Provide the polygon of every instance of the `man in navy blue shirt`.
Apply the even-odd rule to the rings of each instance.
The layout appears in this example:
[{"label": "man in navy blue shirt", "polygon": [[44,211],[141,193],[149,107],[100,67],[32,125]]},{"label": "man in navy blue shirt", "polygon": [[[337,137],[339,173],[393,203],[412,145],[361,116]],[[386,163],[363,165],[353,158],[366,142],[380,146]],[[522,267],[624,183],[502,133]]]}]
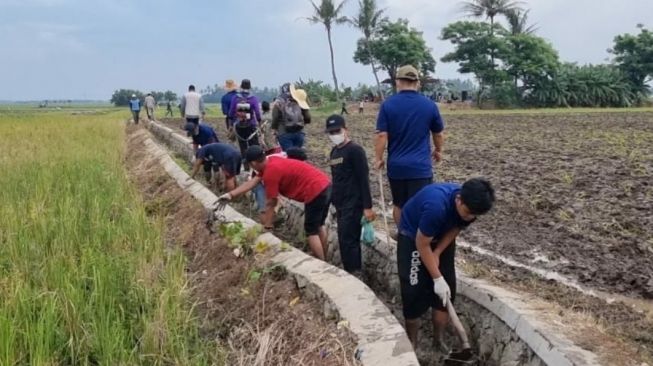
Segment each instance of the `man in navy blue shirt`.
[{"label": "man in navy blue shirt", "polygon": [[415,346],[419,327],[419,318],[430,308],[434,309],[432,317],[435,333],[435,345],[442,345],[442,336],[449,320],[446,305],[448,301],[453,301],[456,293],[456,280],[454,260],[455,252],[455,239],[460,232],[474,221],[477,217],[486,213],[492,208],[495,200],[494,190],[487,180],[480,178],[469,179],[462,185],[450,183],[431,184],[421,190],[404,205],[400,221],[397,251],[397,259],[404,317],[406,321],[406,330],[410,340]]},{"label": "man in navy blue shirt", "polygon": [[[221,168],[225,178],[223,190],[230,191],[236,189],[236,176],[240,174],[241,162],[241,156],[239,151],[230,144],[220,143],[213,143],[201,147],[197,152],[191,175],[191,179],[195,177],[201,166],[203,166],[205,174],[207,174],[207,181],[211,182],[211,171],[218,175]],[[218,189],[218,179],[214,179],[215,189]]]},{"label": "man in navy blue shirt", "polygon": [[225,124],[228,132],[231,127],[232,123],[229,116],[232,98],[237,94],[237,86],[234,80],[226,80],[224,87],[226,93],[221,99],[221,106],[222,112],[225,117]]},{"label": "man in navy blue shirt", "polygon": [[[398,226],[402,207],[410,198],[422,188],[433,181],[433,172],[431,158],[437,162],[441,161],[444,138],[443,134],[444,124],[437,107],[434,103],[418,92],[419,86],[419,73],[413,66],[407,65],[398,69],[396,79],[397,94],[387,99],[381,106],[377,120],[375,144],[375,169],[380,170],[386,164],[383,158],[386,145],[388,149],[387,168],[393,203],[393,215],[394,221]],[[432,154],[429,137],[431,135],[435,148]]]},{"label": "man in navy blue shirt", "polygon": [[187,132],[187,136],[192,137],[193,143],[194,152],[197,152],[200,147],[210,144],[214,143],[219,142],[218,137],[213,128],[206,124],[202,123],[197,124],[190,122],[185,125],[185,129]]}]

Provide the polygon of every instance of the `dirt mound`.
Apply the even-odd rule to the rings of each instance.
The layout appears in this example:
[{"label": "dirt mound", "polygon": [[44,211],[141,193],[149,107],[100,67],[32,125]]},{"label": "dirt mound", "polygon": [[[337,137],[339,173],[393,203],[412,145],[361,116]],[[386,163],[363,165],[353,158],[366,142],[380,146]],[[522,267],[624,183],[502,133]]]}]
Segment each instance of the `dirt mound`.
[{"label": "dirt mound", "polygon": [[354,365],[356,344],[352,335],[342,326],[340,330],[335,322],[328,322],[322,317],[319,304],[303,298],[292,279],[286,277],[285,272],[279,268],[265,267],[260,260],[251,257],[244,259],[236,257],[225,241],[210,233],[204,225],[205,216],[203,207],[189,195],[182,191],[157,163],[145,154],[142,143],[147,133],[140,128],[130,127],[128,131],[128,150],[126,154],[126,165],[131,178],[142,194],[149,213],[155,218],[164,218],[166,227],[165,239],[170,246],[181,246],[187,254],[189,285],[197,314],[201,317],[201,332],[204,337],[215,339],[227,349],[226,365]]}]

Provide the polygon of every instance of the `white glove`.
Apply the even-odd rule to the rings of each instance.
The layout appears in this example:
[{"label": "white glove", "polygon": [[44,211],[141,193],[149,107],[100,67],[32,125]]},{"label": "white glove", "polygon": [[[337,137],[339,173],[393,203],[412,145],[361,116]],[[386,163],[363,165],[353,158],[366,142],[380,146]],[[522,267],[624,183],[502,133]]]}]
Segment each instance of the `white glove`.
[{"label": "white glove", "polygon": [[438,295],[443,302],[443,306],[445,306],[446,308],[447,303],[450,299],[451,293],[450,289],[447,283],[441,275],[439,278],[433,279],[434,283],[434,291],[436,295]]}]

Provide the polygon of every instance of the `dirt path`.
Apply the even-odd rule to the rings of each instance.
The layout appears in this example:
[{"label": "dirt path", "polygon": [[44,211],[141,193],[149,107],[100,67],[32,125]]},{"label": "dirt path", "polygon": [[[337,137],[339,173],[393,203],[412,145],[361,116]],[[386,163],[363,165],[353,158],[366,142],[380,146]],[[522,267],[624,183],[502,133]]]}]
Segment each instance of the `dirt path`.
[{"label": "dirt path", "polygon": [[204,208],[189,195],[182,191],[157,163],[145,155],[142,142],[147,133],[144,129],[132,128],[128,130],[128,150],[125,163],[132,180],[141,192],[149,212],[153,218],[164,218],[167,228],[165,240],[172,246],[182,246],[187,254],[188,260],[187,265],[190,282],[189,286],[201,324],[201,334],[209,339],[215,339],[217,344],[226,348],[225,363],[229,365],[264,365],[287,365],[291,364],[318,365],[355,365],[354,357],[356,342],[346,328],[339,329],[335,323],[326,321],[320,311],[320,305],[301,296],[293,280],[286,277],[285,273],[277,268],[265,267],[262,261],[252,258],[240,259],[235,257],[225,241],[210,233],[203,224],[205,217]]}]

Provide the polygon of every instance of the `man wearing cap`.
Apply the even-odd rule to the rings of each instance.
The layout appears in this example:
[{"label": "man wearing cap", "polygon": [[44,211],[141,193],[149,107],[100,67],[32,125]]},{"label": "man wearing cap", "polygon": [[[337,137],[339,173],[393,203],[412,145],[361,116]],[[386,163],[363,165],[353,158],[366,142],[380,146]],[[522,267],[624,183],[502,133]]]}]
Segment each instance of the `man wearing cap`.
[{"label": "man wearing cap", "polygon": [[[433,171],[431,158],[437,162],[441,161],[444,138],[443,134],[444,124],[436,104],[418,92],[419,88],[419,72],[412,66],[408,65],[397,69],[396,80],[397,94],[387,99],[381,106],[377,120],[375,143],[375,169],[380,170],[385,165],[384,152],[387,146],[388,152],[387,172],[391,189],[393,204],[393,216],[395,223],[399,224],[402,206],[414,195],[433,181]],[[430,134],[435,148],[432,153],[429,138]]]},{"label": "man wearing cap", "polygon": [[[242,156],[249,146],[259,145],[258,125],[262,118],[260,110],[259,101],[257,97],[251,93],[251,83],[249,79],[243,79],[241,83],[241,87],[239,91],[232,99],[230,109],[229,116],[233,124],[234,132],[240,148]],[[249,171],[249,164],[245,161],[245,171]]]},{"label": "man wearing cap", "polygon": [[228,132],[232,125],[229,115],[231,104],[232,99],[237,93],[237,88],[236,84],[234,80],[228,79],[230,80],[226,80],[224,87],[226,94],[222,96],[221,101],[221,106],[222,112],[225,117],[225,125]]},{"label": "man wearing cap", "polygon": [[369,185],[369,172],[368,163],[365,151],[361,146],[350,140],[345,120],[341,115],[332,115],[326,119],[326,132],[330,141],[334,146],[330,154],[330,163],[333,183],[332,202],[336,210],[338,238],[341,257],[344,269],[348,272],[360,276],[362,266],[360,240],[362,227],[361,222],[363,217],[370,222],[375,219],[375,214],[372,208],[372,200]]},{"label": "man wearing cap", "polygon": [[[241,160],[241,154],[231,144],[219,143],[212,143],[201,147],[196,153],[196,157],[191,174],[191,178],[195,177],[201,166],[204,166],[205,177],[208,182],[211,182],[212,171],[218,175],[221,168],[225,178],[223,190],[228,191],[233,190],[236,186],[236,176],[240,174]],[[217,175],[213,180],[216,190],[219,189]]]},{"label": "man wearing cap", "polygon": [[260,146],[251,146],[246,153],[246,159],[257,173],[256,177],[233,190],[219,197],[220,201],[224,203],[251,190],[262,182],[265,188],[266,204],[266,209],[261,219],[263,226],[267,229],[272,229],[279,194],[303,204],[305,208],[304,227],[309,246],[315,257],[325,261],[327,250],[327,237],[324,225],[328,212],[331,196],[331,183],[327,175],[317,168],[307,163],[302,161],[275,156],[266,157],[264,152]]},{"label": "man wearing cap", "polygon": [[213,128],[206,124],[202,123],[197,124],[189,122],[185,125],[185,129],[187,132],[187,136],[191,137],[193,141],[193,146],[194,152],[197,152],[200,147],[210,144],[220,142]]},{"label": "man wearing cap", "polygon": [[296,89],[292,83],[286,83],[281,88],[281,92],[276,101],[272,110],[272,122],[271,127],[275,132],[283,151],[287,151],[292,148],[302,148],[304,144],[305,134],[303,131],[305,125],[311,122],[310,108],[307,99],[307,95],[305,91],[301,89]]},{"label": "man wearing cap", "polygon": [[139,124],[139,116],[141,107],[141,103],[139,99],[137,98],[136,94],[132,94],[131,96],[131,100],[129,102],[130,111],[132,112],[133,119],[135,124]]},{"label": "man wearing cap", "polygon": [[182,117],[186,119],[186,122],[191,122],[199,125],[200,116],[203,117],[205,116],[205,109],[203,100],[201,94],[197,93],[194,85],[190,85],[187,93],[185,93],[181,100],[180,109]]},{"label": "man wearing cap", "polygon": [[153,121],[154,119],[154,110],[156,106],[156,102],[151,92],[146,95],[144,102],[146,108],[146,112],[148,117],[148,121]]},{"label": "man wearing cap", "polygon": [[417,345],[417,336],[421,317],[430,307],[432,311],[432,320],[434,327],[434,344],[443,350],[442,338],[448,322],[447,302],[454,300],[456,292],[455,249],[455,240],[458,234],[472,223],[477,217],[486,213],[492,208],[495,200],[495,191],[487,180],[480,178],[472,178],[462,185],[454,183],[438,183],[428,185],[407,201],[402,212],[400,224],[397,251],[397,261],[403,311],[408,336],[413,345]]}]

